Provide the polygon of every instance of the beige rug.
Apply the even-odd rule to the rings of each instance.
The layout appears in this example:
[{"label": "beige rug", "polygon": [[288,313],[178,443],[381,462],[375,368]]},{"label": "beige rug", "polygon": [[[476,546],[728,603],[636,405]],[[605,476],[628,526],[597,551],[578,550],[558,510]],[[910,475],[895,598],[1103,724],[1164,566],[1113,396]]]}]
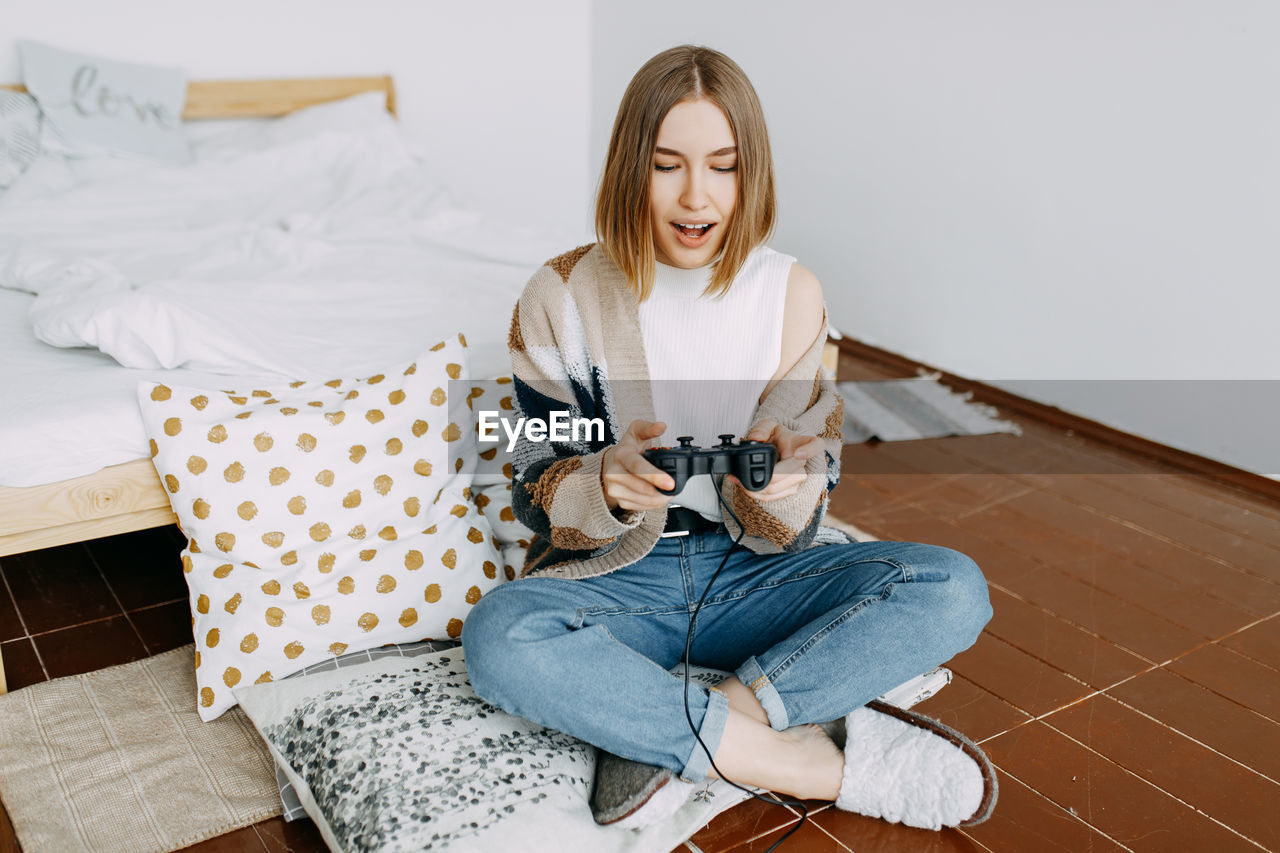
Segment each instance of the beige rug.
[{"label": "beige rug", "polygon": [[201,722],[194,705],[193,647],[189,645],[154,657],[86,674],[37,684],[0,697],[0,795],[25,853],[71,853],[78,851],[137,853],[178,849],[279,814],[282,810],[271,759],[252,725],[237,707],[209,724]]}]

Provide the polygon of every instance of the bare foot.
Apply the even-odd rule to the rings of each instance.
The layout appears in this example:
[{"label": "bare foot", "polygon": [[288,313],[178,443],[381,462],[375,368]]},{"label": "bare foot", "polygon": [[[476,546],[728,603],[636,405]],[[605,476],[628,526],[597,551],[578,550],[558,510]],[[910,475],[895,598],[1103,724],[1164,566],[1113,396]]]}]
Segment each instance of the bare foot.
[{"label": "bare foot", "polygon": [[833,801],[838,798],[843,776],[844,756],[833,740],[817,724],[807,724],[790,728],[781,733],[795,743],[806,771],[792,786],[793,790],[787,792],[804,799],[816,799]]},{"label": "bare foot", "polygon": [[779,732],[731,707],[719,745],[715,753],[715,765],[710,775],[717,776],[721,773],[737,783],[764,788],[779,793],[807,799],[836,800],[843,780],[844,761],[842,752],[818,725],[801,725]]}]

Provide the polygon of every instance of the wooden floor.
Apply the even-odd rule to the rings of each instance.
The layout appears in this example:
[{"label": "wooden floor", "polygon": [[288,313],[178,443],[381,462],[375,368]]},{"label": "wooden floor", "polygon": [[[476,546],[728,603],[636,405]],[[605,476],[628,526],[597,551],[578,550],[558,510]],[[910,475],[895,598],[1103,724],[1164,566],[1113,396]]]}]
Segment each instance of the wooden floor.
[{"label": "wooden floor", "polygon": [[[818,811],[780,849],[797,851],[1185,851],[1280,850],[1280,503],[1019,416],[1023,434],[846,446],[841,484],[832,496],[831,513],[881,538],[919,541],[955,547],[976,559],[988,577],[995,616],[975,646],[949,663],[957,677],[942,693],[917,707],[980,741],[999,769],[1001,793],[994,817],[976,828],[935,833],[904,828],[813,805]],[[0,559],[0,637],[11,688],[143,657],[192,641],[175,529],[168,528]],[[711,822],[684,851],[764,851],[798,820],[788,808],[749,801]],[[196,846],[201,851],[323,850],[313,825],[276,818]],[[843,358],[841,379],[885,378],[892,372],[868,361]],[[6,820],[0,820],[0,853],[18,848]]]}]

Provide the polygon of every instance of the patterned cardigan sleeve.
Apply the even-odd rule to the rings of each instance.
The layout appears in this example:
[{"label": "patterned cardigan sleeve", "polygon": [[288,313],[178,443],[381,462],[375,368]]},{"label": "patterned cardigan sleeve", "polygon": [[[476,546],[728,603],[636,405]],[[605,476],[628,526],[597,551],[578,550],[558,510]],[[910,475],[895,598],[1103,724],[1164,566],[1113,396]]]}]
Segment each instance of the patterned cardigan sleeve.
[{"label": "patterned cardigan sleeve", "polygon": [[571,418],[600,419],[604,424],[603,437],[596,431],[583,433],[577,441],[530,441],[522,430],[513,449],[513,476],[512,503],[514,515],[554,549],[580,552],[584,558],[608,552],[622,534],[640,524],[644,514],[637,512],[612,513],[605,502],[601,480],[602,452],[618,440],[618,429],[607,407],[600,370],[592,361],[572,297],[556,271],[544,266],[531,278],[514,310],[508,342],[513,366],[515,417],[551,421],[553,413],[564,413]]},{"label": "patterned cardigan sleeve", "polygon": [[778,382],[757,408],[752,419],[752,425],[771,417],[780,425],[801,434],[817,436],[824,441],[826,453],[807,460],[805,481],[795,495],[768,502],[759,502],[726,478],[722,486],[722,495],[743,524],[741,528],[726,514],[726,526],[733,535],[745,529],[743,543],[758,553],[798,552],[811,546],[825,516],[829,493],[838,484],[842,443],[843,403],[832,380],[822,372],[822,354],[827,338],[825,313],[822,332],[793,368]]}]

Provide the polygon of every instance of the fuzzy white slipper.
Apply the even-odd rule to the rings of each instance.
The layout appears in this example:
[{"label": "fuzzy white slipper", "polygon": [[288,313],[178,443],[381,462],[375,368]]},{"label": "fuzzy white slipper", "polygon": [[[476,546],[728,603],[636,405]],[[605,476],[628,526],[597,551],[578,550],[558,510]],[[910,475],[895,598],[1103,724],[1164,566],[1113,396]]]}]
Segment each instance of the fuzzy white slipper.
[{"label": "fuzzy white slipper", "polygon": [[845,716],[844,776],[836,806],[842,809],[911,826],[937,830],[945,826],[969,826],[985,820],[993,810],[998,793],[994,769],[980,748],[966,737],[933,719],[877,700]]}]

